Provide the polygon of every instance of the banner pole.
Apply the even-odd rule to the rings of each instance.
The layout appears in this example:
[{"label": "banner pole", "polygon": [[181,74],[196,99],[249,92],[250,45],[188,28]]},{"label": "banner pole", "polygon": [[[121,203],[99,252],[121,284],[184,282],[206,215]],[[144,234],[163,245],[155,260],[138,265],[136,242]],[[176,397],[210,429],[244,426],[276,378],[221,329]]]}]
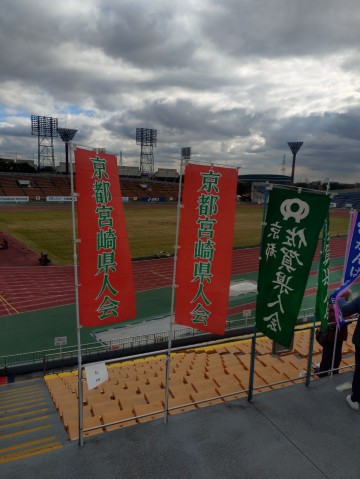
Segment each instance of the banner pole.
[{"label": "banner pole", "polygon": [[74,173],[73,168],[74,148],[72,144],[70,144],[70,170],[71,190],[72,222],[73,248],[74,279],[75,287],[76,320],[77,330],[78,365],[78,403],[79,429],[78,427],[79,435],[79,445],[83,447],[83,410],[82,365],[81,343],[79,305],[78,285],[77,250],[76,224],[75,221],[75,199],[76,195],[74,191]]},{"label": "banner pole", "polygon": [[172,339],[174,319],[175,292],[176,286],[176,270],[178,249],[179,225],[180,219],[181,199],[181,195],[183,172],[183,158],[181,158],[180,165],[179,189],[178,194],[177,208],[176,229],[175,237],[174,258],[173,267],[172,290],[171,298],[170,321],[169,328],[168,347],[166,359],[166,375],[165,394],[164,417],[164,423],[166,424],[168,420],[169,389],[170,369],[171,355]]},{"label": "banner pole", "polygon": [[316,323],[320,319],[321,325],[321,329],[323,330],[325,321],[326,319],[326,327],[328,327],[328,320],[329,300],[328,302],[329,293],[328,289],[329,281],[330,251],[330,232],[329,228],[330,214],[328,213],[327,217],[324,221],[322,231],[321,247],[320,251],[318,269],[318,283],[312,327],[310,331],[309,346],[309,352],[306,373],[306,378],[305,385],[310,387],[313,352],[315,333]]},{"label": "banner pole", "polygon": [[[255,368],[256,344],[256,324],[255,322],[253,336],[252,338],[251,355],[250,367],[249,382],[248,401],[252,401],[253,397],[254,378]],[[263,238],[266,222],[265,223],[266,215],[266,209],[268,197],[268,188],[271,189],[271,187],[266,186],[264,196],[264,202],[262,222],[262,227],[260,245],[260,256],[259,260],[261,260],[261,250],[263,242]]]}]

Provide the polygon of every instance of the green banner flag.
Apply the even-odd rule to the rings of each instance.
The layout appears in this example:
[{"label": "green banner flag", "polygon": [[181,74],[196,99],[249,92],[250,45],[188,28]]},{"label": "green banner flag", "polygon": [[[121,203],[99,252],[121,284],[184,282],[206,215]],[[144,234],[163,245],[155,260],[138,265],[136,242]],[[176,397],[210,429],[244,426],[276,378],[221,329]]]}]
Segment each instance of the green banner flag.
[{"label": "green banner flag", "polygon": [[321,321],[321,328],[324,332],[327,328],[328,322],[328,295],[329,275],[330,253],[330,241],[329,218],[329,213],[324,222],[323,228],[322,243],[321,250],[319,267],[318,284],[315,307],[315,319]]},{"label": "green banner flag", "polygon": [[256,306],[256,328],[267,336],[286,348],[290,346],[294,330],[307,282],[312,262],[320,232],[329,209],[330,197],[325,195],[300,190],[293,190],[275,187],[270,191],[268,208],[262,242],[258,283],[258,292]]}]

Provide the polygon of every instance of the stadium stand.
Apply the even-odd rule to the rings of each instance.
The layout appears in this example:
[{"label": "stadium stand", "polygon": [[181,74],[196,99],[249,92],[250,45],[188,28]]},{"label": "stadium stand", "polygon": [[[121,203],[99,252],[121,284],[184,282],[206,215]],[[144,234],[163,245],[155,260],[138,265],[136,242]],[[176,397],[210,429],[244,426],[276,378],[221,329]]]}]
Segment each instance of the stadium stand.
[{"label": "stadium stand", "polygon": [[68,196],[71,194],[70,189],[70,182],[69,178],[63,177],[59,177],[52,175],[46,176],[41,175],[7,174],[0,174],[0,187],[5,197],[6,196],[29,196],[31,202],[32,201],[38,199],[45,200],[45,196]]},{"label": "stadium stand", "polygon": [[5,196],[18,196],[23,194],[22,190],[19,186],[16,179],[13,176],[4,174],[0,174],[0,185],[3,191]]},{"label": "stadium stand", "polygon": [[162,168],[158,168],[158,169],[154,174],[153,179],[156,180],[160,180],[172,182],[177,182],[179,179],[179,174],[176,169]]},{"label": "stadium stand", "polygon": [[355,189],[352,190],[339,190],[338,192],[334,191],[331,193],[336,193],[336,196],[333,198],[332,203],[336,204],[336,207],[341,208],[349,208],[360,209],[360,191]]},{"label": "stadium stand", "polygon": [[[166,356],[160,355],[152,357],[108,364],[108,380],[94,389],[88,391],[85,372],[83,374],[83,385],[84,437],[158,418],[163,416],[165,403],[166,371]],[[248,338],[228,343],[194,348],[171,355],[169,382],[169,414],[171,415],[236,399],[247,396],[251,356],[251,342]],[[256,394],[290,386],[298,382],[304,382],[309,353],[310,330],[302,330],[295,333],[293,351],[280,355],[272,355],[272,341],[265,337],[257,339],[256,348],[254,386]],[[45,375],[45,382],[70,440],[78,439],[78,378],[77,371]],[[354,347],[351,341],[354,324],[349,325],[349,339],[344,343],[342,367],[350,367],[353,362]],[[313,357],[313,366],[320,360],[322,348],[314,342]],[[318,378],[313,375],[313,381]]]},{"label": "stadium stand", "polygon": [[141,174],[139,169],[138,167],[130,166],[119,166],[118,168],[119,176],[127,178],[134,178],[139,179],[141,178]]},{"label": "stadium stand", "polygon": [[[64,175],[54,174],[50,175],[40,174],[4,173],[0,173],[0,196],[28,196],[30,201],[34,201],[38,200],[45,201],[47,196],[67,197],[71,195],[71,188],[70,177]],[[135,172],[133,177],[120,177],[122,195],[134,201],[141,199],[162,198],[169,201],[177,200],[178,194],[178,185],[176,182],[158,181],[152,181],[148,179],[135,178]],[[136,167],[127,167],[131,169]]]}]

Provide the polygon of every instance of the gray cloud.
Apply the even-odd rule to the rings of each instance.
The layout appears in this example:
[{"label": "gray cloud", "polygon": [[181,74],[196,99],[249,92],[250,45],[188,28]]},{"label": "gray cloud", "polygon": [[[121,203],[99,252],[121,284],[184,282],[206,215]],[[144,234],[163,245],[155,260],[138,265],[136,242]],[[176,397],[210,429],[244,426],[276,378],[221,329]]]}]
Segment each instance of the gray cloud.
[{"label": "gray cloud", "polygon": [[354,42],[354,34],[358,28],[360,20],[360,12],[359,7],[355,0],[346,0],[340,4],[337,0],[320,0],[315,2],[311,0],[292,1],[282,0],[258,0],[254,2],[250,0],[225,0],[220,3],[212,0],[212,8],[207,9],[202,16],[203,31],[215,45],[234,55],[247,56],[252,55],[262,57],[270,57],[315,55],[319,56],[341,52],[345,49],[356,49]]},{"label": "gray cloud", "polygon": [[[353,182],[359,159],[360,85],[358,79],[360,60],[358,50],[360,6],[357,0],[305,0],[299,1],[269,0],[185,0],[181,2],[133,0],[65,0],[49,5],[46,0],[3,0],[0,21],[1,60],[0,79],[0,155],[13,150],[32,157],[37,151],[36,138],[30,136],[30,114],[58,117],[60,125],[79,129],[75,140],[82,145],[104,147],[113,152],[123,151],[124,161],[130,164],[139,164],[139,148],[135,143],[136,127],[156,128],[159,135],[154,159],[158,166],[177,166],[181,146],[191,146],[195,157],[224,163],[241,165],[245,173],[257,172],[280,173],[284,153],[288,175],[291,154],[286,142],[300,140],[305,142],[298,156],[297,175],[314,179],[321,175]],[[63,145],[56,141],[56,150],[62,155]]]}]

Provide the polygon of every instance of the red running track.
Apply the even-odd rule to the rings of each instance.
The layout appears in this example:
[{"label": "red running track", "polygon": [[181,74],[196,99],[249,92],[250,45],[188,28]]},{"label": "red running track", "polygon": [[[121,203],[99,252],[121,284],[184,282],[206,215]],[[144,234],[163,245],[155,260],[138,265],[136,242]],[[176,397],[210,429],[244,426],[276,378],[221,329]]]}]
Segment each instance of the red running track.
[{"label": "red running track", "polygon": [[[74,271],[72,266],[50,266],[44,267],[36,265],[25,267],[0,267],[0,316],[66,305],[75,303]],[[133,261],[133,267],[136,291],[141,291],[171,286],[173,274],[173,258],[165,258],[137,261]],[[260,251],[259,247],[233,250],[232,275],[237,275],[257,271]],[[332,258],[345,256],[346,238],[336,238],[331,240],[330,252]],[[314,258],[319,260],[319,246]]]}]

